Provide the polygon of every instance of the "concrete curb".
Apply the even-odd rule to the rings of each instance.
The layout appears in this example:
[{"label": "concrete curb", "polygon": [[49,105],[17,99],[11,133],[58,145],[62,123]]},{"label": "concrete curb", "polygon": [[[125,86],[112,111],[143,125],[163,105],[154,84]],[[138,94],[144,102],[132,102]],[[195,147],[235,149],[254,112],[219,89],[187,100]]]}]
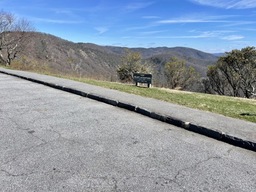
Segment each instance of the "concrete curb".
[{"label": "concrete curb", "polygon": [[101,102],[114,106],[122,108],[151,118],[157,120],[191,131],[211,138],[230,144],[239,147],[256,152],[256,143],[252,141],[245,140],[228,134],[228,133],[221,132],[216,130],[210,129],[206,127],[198,125],[168,116],[151,111],[144,108],[127,103],[122,102],[91,93],[86,93],[82,91],[76,89],[55,84],[35,79],[15,74],[0,70],[0,74],[1,73],[13,76],[33,82],[37,83],[54,88],[60,90],[74,94]]}]

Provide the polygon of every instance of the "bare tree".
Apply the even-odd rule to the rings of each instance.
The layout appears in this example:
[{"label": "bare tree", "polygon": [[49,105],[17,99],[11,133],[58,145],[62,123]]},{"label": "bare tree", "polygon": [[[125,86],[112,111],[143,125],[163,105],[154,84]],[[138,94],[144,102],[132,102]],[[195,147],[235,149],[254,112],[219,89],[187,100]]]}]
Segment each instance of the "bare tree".
[{"label": "bare tree", "polygon": [[24,46],[26,45],[25,41],[27,41],[29,37],[30,34],[26,32],[33,31],[34,29],[31,24],[27,20],[23,19],[18,19],[11,13],[1,11],[0,14],[0,63],[1,63],[7,66],[11,65],[11,62],[16,58],[18,54],[24,50]]}]

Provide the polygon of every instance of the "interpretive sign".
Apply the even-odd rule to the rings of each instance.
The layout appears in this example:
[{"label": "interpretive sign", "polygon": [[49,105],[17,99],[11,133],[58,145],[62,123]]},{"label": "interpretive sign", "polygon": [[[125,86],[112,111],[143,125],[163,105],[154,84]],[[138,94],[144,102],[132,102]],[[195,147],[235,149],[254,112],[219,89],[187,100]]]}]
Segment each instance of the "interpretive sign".
[{"label": "interpretive sign", "polygon": [[133,79],[136,84],[137,87],[138,85],[138,83],[143,83],[147,84],[148,87],[151,87],[152,81],[152,74],[138,73],[134,73],[133,75]]}]

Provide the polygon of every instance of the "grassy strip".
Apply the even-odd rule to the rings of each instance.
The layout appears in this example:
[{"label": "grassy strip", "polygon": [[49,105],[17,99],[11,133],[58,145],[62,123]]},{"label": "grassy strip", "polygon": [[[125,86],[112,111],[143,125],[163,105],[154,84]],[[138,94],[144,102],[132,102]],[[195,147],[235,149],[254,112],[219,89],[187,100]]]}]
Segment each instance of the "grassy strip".
[{"label": "grassy strip", "polygon": [[113,82],[101,81],[90,79],[82,78],[78,78],[70,76],[66,76],[53,73],[49,73],[48,71],[43,71],[29,70],[35,72],[74,80],[98,86],[116,90],[133,94],[139,95],[164,101],[189,107],[221,114],[226,116],[240,119],[256,123],[256,100],[250,99],[239,98],[223,96],[213,95],[198,93],[187,92],[168,89],[158,88],[153,88],[137,87],[134,85],[124,84]]},{"label": "grassy strip", "polygon": [[216,113],[235,118],[241,119],[252,122],[256,122],[256,100],[223,96],[213,95],[208,94],[196,93],[182,91],[170,90],[172,89],[153,88],[137,87],[133,85],[117,83],[87,79],[69,78],[78,81],[107,88],[112,89],[143,96],[165,101],[189,107],[212,112]]}]

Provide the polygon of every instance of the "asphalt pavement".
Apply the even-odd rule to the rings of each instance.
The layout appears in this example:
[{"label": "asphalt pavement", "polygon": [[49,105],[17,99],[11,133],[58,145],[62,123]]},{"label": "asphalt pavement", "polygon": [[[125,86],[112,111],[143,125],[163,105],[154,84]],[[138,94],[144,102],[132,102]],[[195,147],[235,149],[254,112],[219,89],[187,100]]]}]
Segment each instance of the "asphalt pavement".
[{"label": "asphalt pavement", "polygon": [[256,151],[256,124],[249,122],[237,119],[227,117],[217,114],[199,110],[186,107],[161,101],[155,99],[147,98],[114,90],[104,88],[74,81],[55,77],[28,72],[13,70],[11,70],[0,68],[0,72],[18,77],[55,88],[102,102],[115,106],[127,109],[135,112],[179,127],[191,131],[237,146],[254,151]]},{"label": "asphalt pavement", "polygon": [[[219,192],[249,192],[256,191],[256,152],[240,148],[178,127],[134,112],[130,104],[123,103],[117,107],[113,100],[107,104],[103,102],[98,102],[95,93],[91,95],[95,100],[82,96],[60,90],[12,76],[0,73],[0,192],[79,192],[96,191],[113,192],[132,191],[153,192],[158,191],[193,192],[204,191]],[[62,86],[64,82],[68,86],[74,85],[85,86],[92,91],[96,87],[59,79],[29,73],[25,73],[45,79],[57,81]],[[73,89],[69,88],[73,92],[80,93]]]}]

